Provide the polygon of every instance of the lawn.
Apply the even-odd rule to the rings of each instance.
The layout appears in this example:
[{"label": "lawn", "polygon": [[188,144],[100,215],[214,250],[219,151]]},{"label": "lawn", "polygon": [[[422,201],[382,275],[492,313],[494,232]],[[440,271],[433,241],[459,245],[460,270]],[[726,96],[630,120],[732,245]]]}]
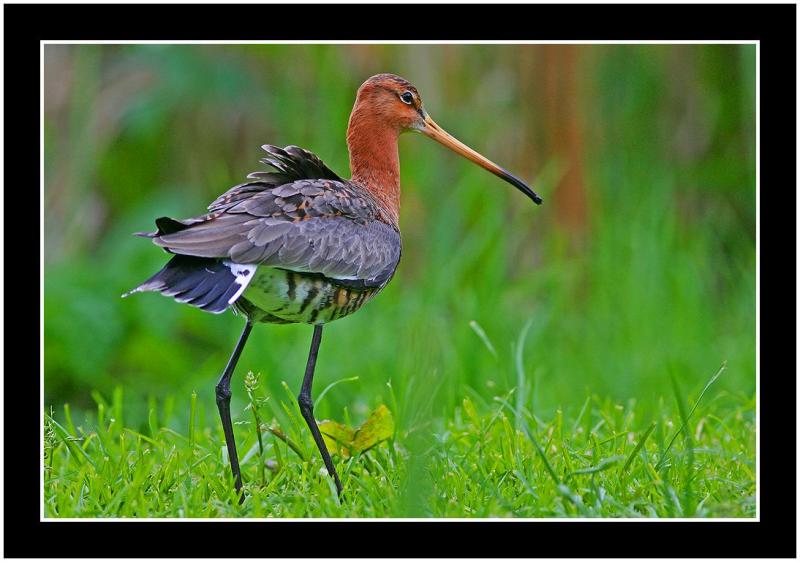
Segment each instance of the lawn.
[{"label": "lawn", "polygon": [[[587,395],[579,411],[570,416],[560,411],[545,421],[526,408],[532,390],[512,391],[487,403],[478,397],[465,397],[451,419],[432,422],[416,416],[386,438],[361,451],[344,451],[340,445],[331,446],[345,489],[338,498],[289,390],[276,396],[264,395],[258,376],[248,375],[248,393],[252,399],[235,422],[247,498],[240,506],[234,493],[220,426],[199,423],[204,416],[196,395],[152,405],[146,430],[125,427],[124,393],[117,390],[110,402],[96,393],[97,410],[86,425],[75,425],[67,407],[62,424],[47,416],[46,427],[45,515],[49,517],[625,517],[751,517],[755,516],[754,403],[739,404],[720,417],[714,413],[714,381],[725,372],[723,366],[692,401],[676,387],[673,407],[663,404],[657,412],[647,411],[631,400],[627,405]],[[188,409],[189,424],[172,428],[163,423],[173,408]],[[389,407],[382,420],[388,423],[395,415]]]}]

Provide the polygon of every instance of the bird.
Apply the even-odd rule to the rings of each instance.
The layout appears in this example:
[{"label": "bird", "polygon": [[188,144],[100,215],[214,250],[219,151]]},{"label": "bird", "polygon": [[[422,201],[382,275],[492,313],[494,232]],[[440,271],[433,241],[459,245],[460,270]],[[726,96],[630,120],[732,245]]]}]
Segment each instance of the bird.
[{"label": "bird", "polygon": [[539,205],[543,199],[523,181],[450,135],[428,115],[416,86],[396,75],[382,72],[367,79],[358,89],[346,132],[351,178],[343,179],[311,152],[296,146],[262,145],[266,155],[260,161],[272,170],[249,173],[245,182],[231,187],[208,206],[205,214],[188,219],[156,218],[157,231],[134,233],[149,239],[172,256],[162,269],[126,294],[153,291],[214,314],[232,310],[246,319],[242,333],[214,389],[236,493],[241,504],[245,498],[230,412],[232,375],[254,325],[300,323],[313,325],[311,345],[297,402],[339,496],[344,489],[313,414],[312,385],[324,325],[358,311],[391,281],[401,259],[401,238],[399,226],[400,186],[399,135],[408,132],[422,133],[509,183]]}]

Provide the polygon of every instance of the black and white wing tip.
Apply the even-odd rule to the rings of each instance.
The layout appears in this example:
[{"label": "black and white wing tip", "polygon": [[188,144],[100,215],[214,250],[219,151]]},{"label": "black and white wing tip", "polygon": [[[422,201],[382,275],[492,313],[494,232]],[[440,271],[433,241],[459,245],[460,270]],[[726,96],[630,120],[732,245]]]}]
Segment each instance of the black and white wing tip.
[{"label": "black and white wing tip", "polygon": [[180,255],[175,255],[161,270],[143,283],[122,296],[123,298],[138,292],[155,291],[174,298],[177,302],[186,303],[211,313],[220,314],[233,304],[242,294],[253,277],[257,267],[256,265],[235,264],[229,261]]}]

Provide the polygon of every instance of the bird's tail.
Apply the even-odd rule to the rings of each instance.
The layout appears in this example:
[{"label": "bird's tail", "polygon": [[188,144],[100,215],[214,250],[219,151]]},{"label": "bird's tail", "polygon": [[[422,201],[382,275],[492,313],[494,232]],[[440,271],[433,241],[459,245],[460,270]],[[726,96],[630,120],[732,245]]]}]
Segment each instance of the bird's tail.
[{"label": "bird's tail", "polygon": [[143,283],[121,296],[126,297],[134,293],[148,291],[157,291],[166,296],[174,297],[176,301],[189,304],[215,314],[222,313],[241,295],[252,277],[256,266],[241,265],[216,259],[181,255],[175,255],[162,269]]}]

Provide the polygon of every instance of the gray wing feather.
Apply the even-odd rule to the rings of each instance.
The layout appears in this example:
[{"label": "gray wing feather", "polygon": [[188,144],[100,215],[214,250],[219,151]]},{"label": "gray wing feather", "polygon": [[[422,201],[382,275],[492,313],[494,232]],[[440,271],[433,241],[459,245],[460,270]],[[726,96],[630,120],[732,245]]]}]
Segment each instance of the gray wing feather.
[{"label": "gray wing feather", "polygon": [[291,229],[262,246],[253,245],[241,254],[235,255],[233,251],[231,257],[234,261],[256,263],[300,271],[314,272],[336,279],[360,280],[377,285],[382,285],[390,278],[399,260],[401,248],[399,235],[392,227],[376,221],[364,226],[341,217],[332,217],[291,224]]},{"label": "gray wing feather", "polygon": [[162,217],[157,220],[158,232],[141,234],[172,253],[198,257],[227,259],[244,264],[260,264],[307,272],[318,273],[335,279],[356,281],[367,286],[381,286],[390,279],[399,261],[401,251],[400,236],[396,229],[378,220],[379,212],[375,202],[358,186],[342,180],[313,154],[292,145],[284,149],[265,144],[266,157],[261,161],[275,168],[277,172],[256,172],[248,176],[252,181],[234,186],[209,205],[209,214],[191,219],[179,220]]},{"label": "gray wing feather", "polygon": [[[231,188],[219,197],[207,207],[212,211],[225,210],[235,203],[249,198],[255,194],[269,189],[280,190],[282,186],[292,185],[296,180],[311,179],[323,179],[341,182],[342,178],[332,171],[313,153],[293,145],[282,148],[271,145],[263,145],[262,149],[268,154],[260,162],[276,168],[277,172],[253,172],[247,177],[256,181],[240,184]],[[305,191],[314,191],[313,187],[305,189],[303,195],[315,195],[319,193],[308,193]],[[278,192],[281,197],[286,196]]]},{"label": "gray wing feather", "polygon": [[249,213],[226,214],[214,220],[175,233],[162,235],[154,239],[155,243],[174,253],[204,257],[228,258],[237,263],[268,265],[298,271],[318,273],[332,278],[363,281],[368,285],[381,285],[388,281],[399,261],[401,250],[400,235],[394,228],[375,219],[364,224],[343,216],[319,217],[297,222],[288,222],[277,218],[255,217]]}]

